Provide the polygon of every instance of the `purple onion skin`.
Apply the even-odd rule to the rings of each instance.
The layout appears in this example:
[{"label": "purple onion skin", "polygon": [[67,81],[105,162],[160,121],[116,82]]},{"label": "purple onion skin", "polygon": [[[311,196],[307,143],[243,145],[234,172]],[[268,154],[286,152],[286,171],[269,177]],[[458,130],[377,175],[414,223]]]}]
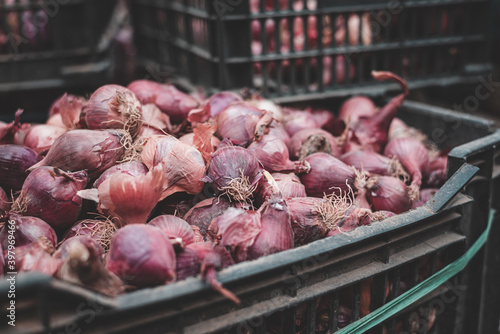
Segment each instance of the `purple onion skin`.
[{"label": "purple onion skin", "polygon": [[56,167],[62,170],[73,172],[83,170],[87,170],[90,179],[94,179],[111,166],[115,165],[125,152],[121,142],[123,138],[123,133],[115,130],[106,130],[102,131],[96,130],[73,130],[67,132],[59,137],[50,148],[45,158],[30,168],[32,170],[37,167],[44,166],[49,166]]},{"label": "purple onion skin", "polygon": [[200,233],[205,236],[208,228],[212,220],[217,217],[223,214],[225,210],[231,207],[234,207],[234,204],[227,199],[219,197],[205,199],[194,206],[185,214],[183,218],[188,224],[196,226],[200,229]]},{"label": "purple onion skin", "polygon": [[[9,235],[14,235],[15,246],[19,247],[30,244],[36,241],[42,236],[47,238],[53,245],[55,247],[57,243],[57,237],[53,228],[41,219],[34,217],[30,217],[22,216],[14,212],[9,212],[4,218],[4,222],[14,222],[11,224],[5,225],[10,227],[11,225],[16,226],[14,230],[7,228],[3,228],[0,232],[0,242],[2,245],[3,249],[7,249],[9,244]],[[15,231],[12,234],[11,231]]]},{"label": "purple onion skin", "polygon": [[227,106],[218,116],[218,128],[217,130],[220,136],[224,139],[229,138],[234,145],[246,147],[254,138],[255,128],[263,113],[256,107],[248,102],[242,101],[240,102],[234,102]]},{"label": "purple onion skin", "polygon": [[381,211],[379,210],[390,211],[399,214],[407,211],[412,208],[412,202],[409,197],[408,188],[402,181],[394,177],[386,176],[377,176],[377,182],[366,191],[368,201],[371,203],[373,211]]},{"label": "purple onion skin", "polygon": [[175,280],[176,276],[175,270],[176,266],[176,261],[174,249],[167,237],[157,227],[146,225],[141,225],[135,224],[125,226],[117,231],[112,239],[110,249],[108,253],[106,266],[108,270],[115,274],[127,283],[140,288],[161,285]]},{"label": "purple onion skin", "polygon": [[[289,198],[302,197],[306,197],[306,191],[304,185],[300,182],[300,178],[295,174],[291,173],[287,174],[281,173],[272,173],[272,175],[277,184],[280,191],[285,199]],[[271,196],[272,190],[268,184],[264,184],[258,194],[258,203],[264,203]]]},{"label": "purple onion skin", "polygon": [[69,251],[72,244],[77,243],[81,243],[87,248],[100,257],[104,256],[105,252],[100,243],[93,239],[92,237],[88,236],[80,235],[82,236],[75,236],[67,239],[62,242],[59,246],[57,250],[54,254],[54,257],[58,259],[63,259],[69,257]]},{"label": "purple onion skin", "polygon": [[131,161],[112,166],[102,173],[99,177],[94,183],[93,187],[98,188],[101,183],[109,177],[116,172],[125,173],[134,176],[146,175],[148,171],[147,167],[143,163],[139,161]]},{"label": "purple onion skin", "polygon": [[324,238],[330,230],[324,225],[322,216],[317,209],[325,200],[321,198],[311,197],[296,197],[294,198],[287,198],[286,200],[291,220],[291,224],[294,234],[294,240],[295,246],[303,245]]},{"label": "purple onion skin", "polygon": [[18,145],[0,145],[0,186],[7,193],[20,190],[28,174],[25,171],[38,161],[38,156],[36,152],[29,148]]},{"label": "purple onion skin", "polygon": [[71,173],[66,173],[56,168],[47,166],[43,166],[33,170],[27,178],[23,185],[20,196],[26,201],[26,210],[23,215],[41,218],[56,230],[67,228],[76,221],[81,209],[82,203],[81,197],[77,196],[77,192],[85,188],[88,180],[87,173],[82,171]]},{"label": "purple onion skin", "polygon": [[188,223],[184,220],[178,217],[171,215],[161,215],[151,220],[148,224],[159,228],[169,239],[181,238],[184,244],[188,245],[194,242],[195,236],[193,231]]},{"label": "purple onion skin", "polygon": [[326,153],[315,153],[304,159],[310,164],[311,168],[309,173],[300,175],[301,182],[305,186],[307,195],[313,197],[323,197],[325,193],[326,195],[334,193],[340,196],[340,190],[345,191],[349,190],[350,185],[354,190],[354,184],[356,177],[354,170],[349,166],[338,159]]},{"label": "purple onion skin", "polygon": [[210,97],[206,102],[206,107],[210,107],[210,116],[215,117],[219,115],[230,103],[238,101],[242,101],[241,97],[235,93],[228,91],[223,91],[215,94]]}]

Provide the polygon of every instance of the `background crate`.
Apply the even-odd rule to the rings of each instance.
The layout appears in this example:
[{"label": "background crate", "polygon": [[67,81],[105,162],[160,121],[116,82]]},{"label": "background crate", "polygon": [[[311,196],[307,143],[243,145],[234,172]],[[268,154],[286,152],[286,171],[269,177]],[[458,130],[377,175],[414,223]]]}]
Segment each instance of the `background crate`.
[{"label": "background crate", "polygon": [[[19,275],[16,284],[17,321],[15,329],[4,322],[0,323],[1,333],[64,332],[65,328],[74,328],[93,333],[247,333],[326,333],[328,328],[336,328],[341,305],[351,308],[350,320],[355,320],[365,314],[368,306],[372,311],[460,256],[475,237],[469,232],[483,225],[483,218],[489,207],[487,194],[483,197],[476,188],[484,186],[484,179],[492,180],[492,169],[498,170],[499,161],[494,161],[499,151],[500,131],[494,132],[491,122],[414,102],[405,102],[398,115],[410,124],[421,129],[442,148],[459,146],[450,152],[448,180],[432,200],[423,207],[350,232],[266,257],[234,265],[220,272],[217,279],[241,298],[243,304],[237,307],[212,290],[198,278],[191,278],[165,286],[143,289],[113,298],[107,298],[77,286],[34,273]],[[374,329],[373,333],[393,333],[410,332],[412,326],[428,324],[433,315],[438,315],[429,333],[459,333],[462,329],[461,321],[471,321],[471,314],[463,315],[463,301],[468,298],[468,277],[461,274],[431,294]],[[4,281],[0,285],[0,294],[7,293],[8,285]],[[436,129],[445,134],[435,140]]]},{"label": "background crate", "polygon": [[[129,0],[135,31],[135,41],[139,59],[146,68],[159,72],[168,71],[187,78],[191,83],[217,89],[239,89],[243,87],[256,87],[265,95],[287,101],[364,93],[368,94],[371,88],[377,94],[391,86],[375,84],[370,75],[370,70],[389,70],[404,76],[413,88],[427,86],[465,82],[489,69],[489,19],[491,0],[422,1],[418,0],[396,1],[364,0],[355,2],[332,0],[254,0],[250,1],[206,0],[177,0],[173,1]],[[294,31],[314,29],[301,40],[289,32],[293,27]],[[356,24],[355,18],[359,26],[355,35],[349,36],[348,22]],[[365,39],[368,34],[372,36],[369,45]],[[348,33],[338,34],[343,29]]]},{"label": "background crate", "polygon": [[59,87],[66,88],[79,85],[93,85],[106,83],[111,76],[113,63],[110,54],[112,37],[122,13],[118,10],[117,0],[72,0],[58,1],[22,0],[0,0],[0,92]]}]

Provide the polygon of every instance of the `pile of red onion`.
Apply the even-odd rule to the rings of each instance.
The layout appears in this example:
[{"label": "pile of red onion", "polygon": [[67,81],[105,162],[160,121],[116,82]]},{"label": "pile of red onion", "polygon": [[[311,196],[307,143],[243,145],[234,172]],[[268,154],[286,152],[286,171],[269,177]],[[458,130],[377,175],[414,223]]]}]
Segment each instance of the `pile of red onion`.
[{"label": "pile of red onion", "polygon": [[397,112],[408,92],[404,80],[389,72],[373,72],[376,80],[392,80],[399,83],[404,91],[386,105],[377,107],[373,101],[363,96],[350,97],[340,108],[338,117],[326,110],[284,108],[273,102],[253,95],[247,99],[233,92],[220,92],[200,101],[170,85],[141,80],[130,83],[128,88],[108,84],[95,91],[88,100],[67,93],[53,103],[46,124],[22,124],[18,110],[12,123],[0,125],[0,242],[4,251],[8,246],[10,221],[15,223],[14,233],[19,251],[19,271],[39,271],[108,295],[114,295],[130,290],[166,284],[197,275],[224,297],[238,304],[240,299],[217,281],[217,271],[238,262],[248,261],[353,230],[424,205],[446,179],[446,152],[428,152],[426,138],[397,118]]}]

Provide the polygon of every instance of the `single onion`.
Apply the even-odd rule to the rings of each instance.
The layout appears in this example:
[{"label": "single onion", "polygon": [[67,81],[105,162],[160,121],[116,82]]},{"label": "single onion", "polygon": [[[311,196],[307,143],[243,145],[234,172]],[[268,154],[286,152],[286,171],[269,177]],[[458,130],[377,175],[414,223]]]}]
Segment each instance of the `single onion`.
[{"label": "single onion", "polygon": [[320,128],[314,116],[310,110],[296,110],[287,108],[289,109],[285,109],[284,127],[289,136],[292,137],[298,132],[305,129]]},{"label": "single onion", "polygon": [[282,108],[274,102],[268,99],[266,99],[259,97],[255,97],[249,101],[251,103],[257,107],[258,109],[269,112],[276,121],[282,122],[284,119],[284,114]]},{"label": "single onion", "polygon": [[298,174],[301,173],[308,173],[310,169],[309,164],[305,161],[297,161],[293,162],[289,160],[289,153],[286,144],[281,140],[275,137],[268,135],[264,135],[260,141],[255,141],[249,145],[247,149],[258,159],[265,169],[271,172],[293,172]]},{"label": "single onion", "polygon": [[196,148],[182,142],[171,136],[162,136],[156,135],[149,138],[141,153],[141,158],[143,162],[150,170],[156,166],[163,166],[166,181],[161,200],[176,192],[184,191],[190,194],[197,194],[203,189],[204,183],[200,180],[204,177],[206,169],[205,163],[201,154]]},{"label": "single onion", "polygon": [[188,223],[184,220],[178,217],[171,215],[161,215],[151,220],[148,224],[157,227],[169,238],[172,245],[177,249],[182,250],[186,246],[194,242],[195,236],[193,231]]},{"label": "single onion", "polygon": [[156,105],[152,104],[146,104],[142,106],[142,125],[139,134],[140,137],[144,137],[146,138],[154,134],[165,134],[173,132],[173,128],[170,122],[169,116],[161,111]]},{"label": "single onion", "polygon": [[26,170],[35,164],[38,160],[37,154],[31,149],[23,146],[7,144],[9,145],[0,145],[0,187],[4,189],[8,193],[20,190],[27,176]]},{"label": "single onion", "polygon": [[354,167],[358,170],[366,171],[372,174],[374,174],[397,177],[406,180],[410,177],[397,158],[390,158],[371,151],[354,150],[342,155],[340,158],[346,164]]},{"label": "single onion", "polygon": [[115,296],[124,290],[123,282],[114,274],[106,270],[105,264],[103,260],[104,251],[98,242],[88,236],[75,236],[65,240],[54,254],[54,258],[57,259],[60,264],[55,276],[65,281],[83,286],[94,291],[111,296]]},{"label": "single onion", "polygon": [[60,115],[62,124],[68,129],[71,129],[84,127],[81,116],[84,107],[86,103],[85,99],[83,97],[77,96],[70,94],[65,93],[65,94],[54,101],[50,108],[49,113],[49,117],[52,117],[56,115]]},{"label": "single onion", "polygon": [[262,168],[257,160],[247,149],[237,146],[226,146],[215,151],[212,155],[205,180],[212,183],[219,191],[227,195],[238,202],[248,202],[253,198],[254,192],[260,188],[263,179]]},{"label": "single onion", "polygon": [[289,153],[292,159],[304,160],[309,155],[319,152],[324,152],[336,157],[340,157],[341,151],[334,136],[322,129],[308,128],[295,133],[291,138],[288,144]]},{"label": "single onion", "polygon": [[3,189],[0,186],[0,216],[4,215],[3,214],[2,211],[5,212],[9,211],[11,206],[11,204],[9,200],[9,198]]},{"label": "single onion", "polygon": [[307,174],[301,174],[300,178],[305,187],[307,195],[313,197],[322,197],[333,193],[339,195],[341,191],[349,191],[349,189],[361,189],[364,181],[364,175],[352,167],[347,165],[340,160],[326,153],[315,153],[306,158],[311,167],[311,171]]},{"label": "single onion", "polygon": [[[287,174],[279,173],[272,173],[272,177],[273,177],[282,195],[285,199],[297,197],[306,197],[306,193],[304,185],[300,181],[299,177],[292,173]],[[270,186],[265,183],[258,194],[259,203],[263,203],[271,196],[272,190]]]},{"label": "single onion", "polygon": [[344,121],[348,124],[356,124],[360,117],[371,117],[377,112],[377,108],[374,103],[370,98],[363,96],[354,96],[344,101],[340,108],[338,118]]},{"label": "single onion", "polygon": [[140,131],[142,120],[141,104],[132,91],[122,86],[116,85],[104,85],[97,89],[90,97],[84,109],[84,116],[85,122],[88,128],[93,130],[108,129],[124,129],[134,139]]},{"label": "single onion", "polygon": [[191,225],[197,227],[202,235],[205,236],[208,228],[212,220],[217,217],[221,215],[229,208],[235,206],[229,200],[223,197],[218,197],[214,198],[208,198],[200,202],[195,205],[184,215],[183,219]]},{"label": "single onion", "polygon": [[174,85],[168,84],[161,84],[161,90],[158,94],[154,102],[161,110],[169,116],[171,121],[175,123],[180,123],[186,120],[190,111],[198,107],[199,103],[195,98],[177,89]]},{"label": "single onion", "polygon": [[88,172],[90,179],[96,178],[105,170],[117,163],[124,153],[124,148],[122,144],[124,138],[124,133],[116,130],[103,131],[87,130],[81,130],[69,131],[60,136],[52,145],[47,154],[41,161],[29,168],[30,172],[39,166],[50,166],[59,168],[65,171],[73,171],[85,170]]},{"label": "single onion", "polygon": [[104,251],[108,251],[112,237],[117,229],[116,225],[109,219],[104,220],[88,219],[78,221],[72,226],[67,230],[63,236],[63,241],[76,236],[86,236],[91,238],[98,242]]},{"label": "single onion", "polygon": [[360,207],[354,204],[354,205],[348,207],[346,211],[344,211],[344,215],[338,220],[334,228],[333,228],[328,232],[327,237],[329,237],[351,231],[357,228],[360,224],[360,222],[364,220],[366,216],[370,214],[372,211]]},{"label": "single onion", "polygon": [[224,267],[223,260],[218,252],[215,251],[213,245],[207,242],[200,243],[193,243],[187,246],[182,253],[179,254],[177,258],[177,267],[176,271],[179,280],[196,275],[200,273],[202,278],[210,284],[212,288],[220,293],[225,297],[232,301],[236,304],[240,304],[240,299],[231,292],[223,287],[216,279],[216,270]]},{"label": "single onion", "polygon": [[12,206],[12,210],[26,216],[32,216],[40,218],[46,222],[56,230],[66,228],[76,221],[81,209],[82,203],[81,199],[76,193],[85,188],[88,180],[86,171],[70,172],[65,172],[57,168],[48,166],[42,166],[34,170],[29,174],[24,183],[19,196]]},{"label": "single onion", "polygon": [[50,148],[57,138],[58,138],[63,134],[69,130],[58,126],[49,125],[45,124],[39,124],[31,127],[27,133],[24,142],[24,146],[33,149],[37,153],[42,153],[50,149]]},{"label": "single onion", "polygon": [[[15,247],[19,247],[30,244],[37,241],[42,236],[46,238],[55,247],[57,243],[57,237],[53,228],[40,218],[34,217],[21,216],[14,212],[7,212],[2,219],[6,223],[4,228],[0,232],[0,242],[2,245],[3,249],[7,249],[9,244],[9,235],[14,236],[15,243]],[[14,225],[14,229],[10,227]]]},{"label": "single onion", "polygon": [[130,83],[127,88],[133,92],[137,98],[143,105],[148,104],[155,103],[157,96],[161,90],[161,84],[153,81],[147,80],[137,80]]},{"label": "single onion", "polygon": [[147,167],[143,163],[139,161],[131,161],[112,166],[104,171],[94,183],[93,186],[94,188],[98,188],[105,180],[116,172],[123,173],[130,175],[136,177],[134,176],[146,175],[148,171]]},{"label": "single onion", "polygon": [[384,210],[393,212],[397,214],[408,211],[412,208],[412,202],[409,196],[409,191],[407,186],[400,180],[396,178],[388,176],[374,176],[369,178],[366,184],[367,192],[367,198],[371,204],[374,211]]},{"label": "single onion", "polygon": [[422,174],[428,170],[429,166],[429,155],[425,146],[418,140],[411,138],[397,138],[390,141],[387,145],[384,151],[384,155],[391,157],[397,157],[402,164],[411,176],[410,195],[411,200],[419,199],[419,190],[422,183]]},{"label": "single onion", "polygon": [[329,230],[335,227],[338,219],[335,215],[335,211],[332,203],[327,200],[322,198],[308,197],[303,197],[287,198],[286,200],[287,206],[289,210],[294,239],[295,246],[300,246],[325,237]]},{"label": "single onion", "polygon": [[148,218],[159,201],[165,186],[165,179],[164,170],[160,164],[150,170],[147,174],[135,176],[117,171],[102,182],[97,189],[87,189],[78,192],[78,196],[98,203],[98,210],[105,215],[116,218],[116,225],[123,226],[129,224],[145,224]]},{"label": "single onion", "polygon": [[[55,249],[52,243],[46,238],[42,236],[34,242],[15,248],[15,262],[14,260],[15,270],[10,269],[6,272],[16,271],[14,272],[30,272],[28,271],[40,272],[51,276],[56,272],[59,266],[59,263],[52,255]],[[9,254],[7,250],[3,252],[5,263],[9,263]]]},{"label": "single onion", "polygon": [[233,144],[241,146],[247,146],[254,139],[256,127],[263,114],[263,112],[253,105],[248,102],[233,102],[224,109],[218,116],[218,134],[224,139],[229,138]]},{"label": "single onion", "polygon": [[369,150],[377,152],[381,152],[388,141],[388,133],[391,122],[396,115],[397,111],[404,101],[408,94],[408,88],[406,82],[402,79],[394,74],[389,72],[382,72],[372,71],[373,77],[377,80],[392,80],[398,82],[404,92],[390,100],[380,111],[371,116],[359,118],[357,123],[351,125],[350,127],[353,135],[352,140],[361,146],[365,150]]},{"label": "single onion", "polygon": [[242,101],[241,96],[235,93],[228,91],[223,91],[212,95],[212,96],[205,101],[201,107],[196,109],[192,109],[189,113],[188,117],[188,121],[194,125],[197,123],[205,122],[212,118],[216,118],[230,103],[238,101]]},{"label": "single onion", "polygon": [[115,274],[127,283],[140,288],[164,284],[175,280],[176,276],[176,261],[174,249],[167,237],[157,227],[146,225],[128,225],[118,230],[113,237],[111,242],[110,249],[108,253],[106,266],[109,271]]}]

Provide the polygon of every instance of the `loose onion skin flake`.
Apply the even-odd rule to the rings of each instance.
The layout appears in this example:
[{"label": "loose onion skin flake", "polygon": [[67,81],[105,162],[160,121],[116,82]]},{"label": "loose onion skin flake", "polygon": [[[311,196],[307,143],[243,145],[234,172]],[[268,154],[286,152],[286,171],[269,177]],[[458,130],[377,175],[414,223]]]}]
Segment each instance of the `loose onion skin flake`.
[{"label": "loose onion skin flake", "polygon": [[176,277],[176,259],[174,249],[167,237],[157,227],[148,225],[129,225],[118,230],[113,237],[111,243],[107,258],[106,267],[109,271],[115,274],[128,284],[140,288],[160,285],[175,281]]}]

